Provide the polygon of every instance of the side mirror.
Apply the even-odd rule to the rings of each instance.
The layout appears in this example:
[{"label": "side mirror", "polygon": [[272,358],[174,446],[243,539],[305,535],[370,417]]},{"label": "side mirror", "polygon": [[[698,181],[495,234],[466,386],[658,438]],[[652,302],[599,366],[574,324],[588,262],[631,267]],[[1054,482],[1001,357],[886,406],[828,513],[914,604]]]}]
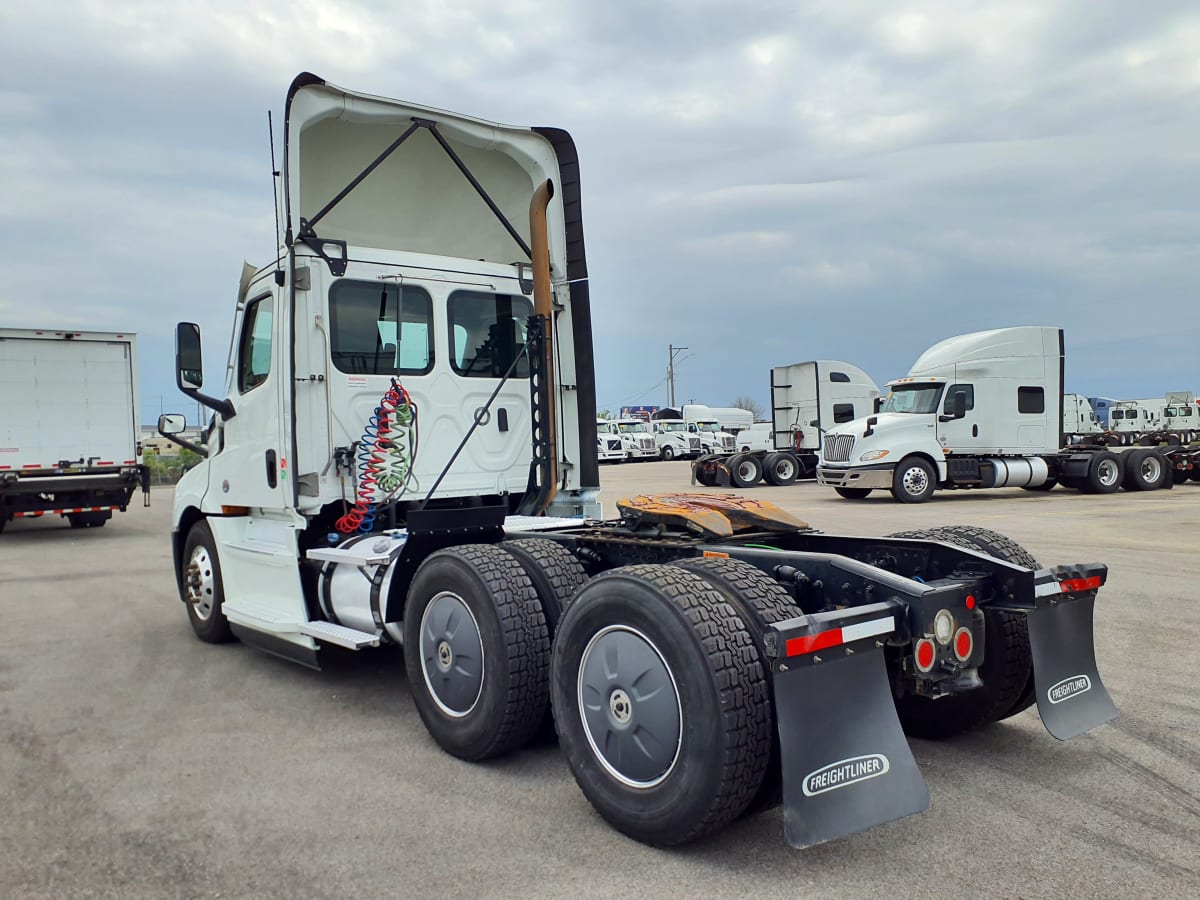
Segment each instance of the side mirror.
[{"label": "side mirror", "polygon": [[817,419],[813,419],[815,420],[812,420],[807,424],[811,427],[819,427],[819,420]]},{"label": "side mirror", "polygon": [[863,437],[870,437],[874,432],[874,427],[878,421],[877,417],[871,415],[866,422],[866,428],[863,434]]},{"label": "side mirror", "polygon": [[180,414],[164,414],[159,417],[158,424],[158,432],[164,436],[171,436],[183,433],[186,429],[186,421],[184,416]]},{"label": "side mirror", "polygon": [[957,392],[954,396],[952,405],[954,418],[959,419],[965,417],[966,407],[966,394],[962,392]]},{"label": "side mirror", "polygon": [[177,324],[176,335],[176,367],[177,387],[184,392],[200,389],[203,385],[203,370],[200,330],[196,323],[182,322]]},{"label": "side mirror", "polygon": [[876,415],[880,412],[883,404],[883,397],[877,397],[873,399],[873,411]]}]

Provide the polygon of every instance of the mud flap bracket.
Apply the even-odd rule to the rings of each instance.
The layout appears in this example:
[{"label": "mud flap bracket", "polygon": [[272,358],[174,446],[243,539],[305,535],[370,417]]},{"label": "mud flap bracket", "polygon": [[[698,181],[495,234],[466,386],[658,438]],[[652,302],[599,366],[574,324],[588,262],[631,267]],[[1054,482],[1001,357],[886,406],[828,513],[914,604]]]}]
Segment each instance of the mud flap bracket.
[{"label": "mud flap bracket", "polygon": [[816,614],[772,625],[765,638],[773,676],[782,770],[785,834],[790,845],[800,848],[817,845],[928,809],[930,797],[898,720],[884,658],[883,643],[903,620],[906,606],[896,600]]}]

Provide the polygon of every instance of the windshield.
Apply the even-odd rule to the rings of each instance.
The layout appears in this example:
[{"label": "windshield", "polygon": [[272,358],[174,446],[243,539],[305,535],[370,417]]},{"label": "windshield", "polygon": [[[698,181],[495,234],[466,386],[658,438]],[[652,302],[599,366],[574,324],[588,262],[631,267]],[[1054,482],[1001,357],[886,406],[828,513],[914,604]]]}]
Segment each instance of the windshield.
[{"label": "windshield", "polygon": [[635,423],[618,423],[618,429],[623,433],[647,433],[647,428],[645,424],[640,422]]},{"label": "windshield", "polygon": [[682,422],[671,422],[667,423],[663,423],[661,430],[668,432],[679,432],[686,431],[686,425]]},{"label": "windshield", "polygon": [[881,408],[881,412],[926,414],[936,412],[944,386],[940,384],[912,384],[893,387],[889,392]]},{"label": "windshield", "polygon": [[698,422],[697,427],[698,431],[703,432],[715,433],[721,430],[717,422]]}]

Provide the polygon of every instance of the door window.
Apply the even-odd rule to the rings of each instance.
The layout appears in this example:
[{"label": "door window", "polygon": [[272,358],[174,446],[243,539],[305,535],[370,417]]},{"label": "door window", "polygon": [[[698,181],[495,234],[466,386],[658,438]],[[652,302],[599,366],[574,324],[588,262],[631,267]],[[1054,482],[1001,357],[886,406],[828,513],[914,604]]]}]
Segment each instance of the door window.
[{"label": "door window", "polygon": [[851,421],[855,418],[853,404],[849,403],[842,403],[833,405],[833,415],[835,423],[842,423]]},{"label": "door window", "polygon": [[242,395],[263,383],[269,375],[271,356],[273,313],[273,297],[265,296],[252,301],[248,305],[245,312],[238,355],[237,387]]},{"label": "door window", "polygon": [[947,415],[953,414],[954,410],[954,399],[956,394],[962,394],[965,398],[965,410],[969,411],[973,409],[974,404],[973,385],[969,384],[953,384],[948,389],[945,396],[945,401],[943,409],[943,413]]}]

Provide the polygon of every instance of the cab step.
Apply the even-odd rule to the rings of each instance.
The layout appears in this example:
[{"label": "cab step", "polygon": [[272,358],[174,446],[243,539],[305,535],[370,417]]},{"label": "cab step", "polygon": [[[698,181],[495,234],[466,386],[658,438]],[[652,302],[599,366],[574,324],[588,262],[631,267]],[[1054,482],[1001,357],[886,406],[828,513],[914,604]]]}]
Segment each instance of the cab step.
[{"label": "cab step", "polygon": [[332,644],[352,650],[357,650],[370,646],[378,646],[380,642],[380,635],[361,631],[329,622],[321,621],[311,621],[301,625],[299,629],[300,633],[311,637],[319,641]]}]

